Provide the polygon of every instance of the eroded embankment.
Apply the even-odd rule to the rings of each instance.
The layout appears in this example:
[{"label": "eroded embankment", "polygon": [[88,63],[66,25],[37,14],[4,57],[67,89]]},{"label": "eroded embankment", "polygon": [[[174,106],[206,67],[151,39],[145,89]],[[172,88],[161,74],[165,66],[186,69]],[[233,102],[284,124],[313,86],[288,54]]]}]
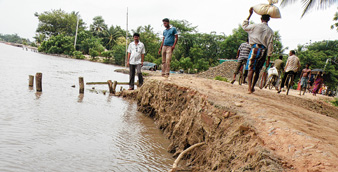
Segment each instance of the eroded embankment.
[{"label": "eroded embankment", "polygon": [[240,115],[226,110],[220,106],[217,106],[210,102],[206,96],[193,89],[180,86],[170,83],[157,80],[149,80],[137,91],[122,94],[136,98],[138,105],[138,110],[154,119],[156,124],[172,142],[167,150],[177,156],[181,152],[192,145],[202,142],[206,144],[189,152],[185,157],[187,165],[191,167],[193,171],[262,171],[282,171],[288,168],[286,163],[285,163],[264,146],[263,140],[259,138],[251,122],[247,120]]}]

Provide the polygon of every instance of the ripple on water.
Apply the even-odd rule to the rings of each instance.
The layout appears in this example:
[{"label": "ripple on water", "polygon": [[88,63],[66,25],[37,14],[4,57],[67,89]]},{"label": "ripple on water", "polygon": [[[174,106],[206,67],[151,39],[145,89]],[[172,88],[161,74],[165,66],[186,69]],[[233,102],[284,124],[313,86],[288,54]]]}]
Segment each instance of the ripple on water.
[{"label": "ripple on water", "polygon": [[[85,82],[94,81],[105,81],[109,80],[128,81],[128,75],[113,72],[116,68],[115,66],[44,55],[22,50],[18,48],[0,44],[0,80],[4,83],[0,84],[1,95],[0,100],[0,172],[43,171],[167,171],[173,162],[172,156],[165,151],[169,143],[155,126],[152,120],[137,112],[135,103],[126,101],[119,98],[89,92],[87,87],[83,97],[79,97],[78,90],[78,77],[83,75]],[[33,75],[37,72],[43,72],[43,94],[36,94],[34,89],[28,89],[28,75]],[[98,89],[107,90],[106,86],[94,86]],[[77,88],[71,88],[74,84]]]}]

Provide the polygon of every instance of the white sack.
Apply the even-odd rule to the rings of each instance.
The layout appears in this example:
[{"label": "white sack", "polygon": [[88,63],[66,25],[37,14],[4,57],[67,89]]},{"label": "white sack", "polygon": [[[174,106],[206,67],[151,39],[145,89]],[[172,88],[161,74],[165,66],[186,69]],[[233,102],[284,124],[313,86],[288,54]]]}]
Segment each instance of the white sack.
[{"label": "white sack", "polygon": [[260,15],[266,15],[266,14],[270,15],[271,18],[281,18],[281,14],[280,13],[279,8],[272,4],[278,3],[278,0],[269,0],[269,4],[261,4],[253,6],[254,12]]}]

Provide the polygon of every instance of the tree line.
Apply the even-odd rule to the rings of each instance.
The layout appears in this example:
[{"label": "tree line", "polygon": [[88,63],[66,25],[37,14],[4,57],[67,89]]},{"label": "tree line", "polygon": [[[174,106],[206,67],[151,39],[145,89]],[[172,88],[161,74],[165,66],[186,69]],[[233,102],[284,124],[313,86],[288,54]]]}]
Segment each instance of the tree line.
[{"label": "tree line", "polygon": [[[82,19],[79,19],[79,25],[76,45],[74,49],[74,43],[78,13],[72,12],[68,13],[60,9],[58,10],[53,10],[35,14],[39,21],[38,27],[36,31],[36,36],[34,37],[39,45],[39,51],[54,54],[64,54],[73,56],[80,59],[85,57],[82,55],[90,55],[94,61],[97,56],[106,57],[105,62],[120,65],[124,65],[125,51],[126,31],[119,26],[108,26],[102,16],[94,17],[88,29]],[[197,27],[185,20],[172,20],[171,25],[177,28],[179,35],[179,43],[175,50],[172,58],[171,69],[176,70],[182,69],[188,72],[193,73],[206,70],[210,67],[219,64],[219,59],[235,59],[237,51],[240,44],[246,41],[247,37],[247,33],[239,26],[233,30],[232,35],[218,34],[216,32],[206,33],[198,33]],[[132,34],[136,32],[140,34],[140,39],[145,45],[146,49],[145,60],[151,62],[155,63],[160,66],[162,60],[158,52],[162,35],[157,34],[151,25],[140,26],[134,30],[128,31],[128,41],[132,40]],[[276,58],[284,51],[280,35],[277,30],[275,33],[275,49],[274,54]]]},{"label": "tree line", "polygon": [[[145,45],[146,49],[145,60],[151,62],[156,63],[159,67],[162,60],[158,52],[162,35],[155,32],[151,25],[140,26],[130,32],[123,29],[119,26],[114,25],[108,26],[102,16],[98,16],[94,17],[92,23],[87,27],[85,22],[81,19],[79,14],[75,12],[68,13],[60,9],[34,14],[40,20],[34,38],[40,52],[55,54],[64,54],[72,56],[79,59],[83,59],[85,55],[90,55],[91,59],[95,60],[97,56],[101,56],[105,58],[103,62],[118,65],[124,65],[126,44],[126,40],[125,35],[128,35],[128,44],[132,39],[132,34],[136,32],[140,34],[140,39]],[[219,59],[235,59],[239,45],[246,41],[248,34],[239,26],[234,29],[230,35],[218,34],[216,32],[206,33],[198,33],[197,27],[185,20],[171,20],[170,24],[178,29],[179,35],[179,41],[173,54],[171,65],[171,69],[176,71],[182,69],[186,72],[193,73],[206,70],[210,67],[215,66],[219,64]],[[326,74],[325,79],[328,85],[334,86],[338,84],[337,78],[338,78],[336,59],[338,54],[337,45],[338,41],[324,41],[313,43],[310,45],[300,45],[296,51],[301,61],[303,68],[307,62],[312,64],[311,68],[316,68],[323,69],[325,65]],[[289,48],[283,46],[281,42],[281,36],[278,31],[274,31],[274,48],[272,60],[276,59],[281,55],[285,56],[284,61],[286,61],[287,54],[283,53]],[[7,36],[13,38],[9,39],[3,39],[3,35],[0,34],[0,39],[10,42],[13,41],[21,44],[23,39],[17,35]],[[79,19],[78,32],[76,44],[74,49],[74,42],[76,29],[77,19]],[[337,21],[336,13],[334,19]],[[327,64],[326,59],[330,59]]]}]

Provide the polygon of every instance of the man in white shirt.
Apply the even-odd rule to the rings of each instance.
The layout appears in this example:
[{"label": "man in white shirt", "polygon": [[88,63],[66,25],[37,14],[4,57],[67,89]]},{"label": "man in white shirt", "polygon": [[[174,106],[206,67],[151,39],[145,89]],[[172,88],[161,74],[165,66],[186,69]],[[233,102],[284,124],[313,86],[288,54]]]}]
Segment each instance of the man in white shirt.
[{"label": "man in white shirt", "polygon": [[128,53],[127,66],[131,67],[130,68],[130,72],[129,73],[130,77],[129,86],[129,90],[134,90],[135,70],[136,68],[139,81],[139,85],[140,87],[143,83],[143,79],[141,69],[142,65],[143,66],[145,50],[145,47],[143,43],[139,41],[139,36],[141,36],[137,33],[134,33],[133,38],[134,40],[135,41],[130,43],[128,49]]},{"label": "man in white shirt", "polygon": [[299,58],[295,55],[295,51],[293,50],[291,50],[289,54],[289,57],[288,57],[286,65],[284,71],[285,71],[282,81],[280,90],[278,90],[278,93],[282,92],[281,91],[284,87],[284,86],[286,79],[287,75],[290,74],[295,75],[300,68],[301,67]]},{"label": "man in white shirt", "polygon": [[[266,61],[266,56],[268,56],[268,58],[266,64],[266,68],[267,68],[270,62],[270,58],[272,54],[273,48],[273,36],[274,32],[272,30],[268,25],[269,19],[270,21],[270,16],[268,15],[262,15],[261,20],[262,23],[258,24],[250,24],[249,26],[249,21],[253,12],[253,8],[250,8],[249,13],[250,11],[250,14],[248,18],[243,22],[242,27],[248,34],[249,38],[249,43],[251,46],[251,50],[248,59],[247,63],[246,70],[249,70],[248,77],[248,92],[251,93],[255,91],[254,87],[258,79],[260,71],[263,66],[265,61]],[[251,78],[253,77],[253,73],[255,73],[255,78]]]}]

